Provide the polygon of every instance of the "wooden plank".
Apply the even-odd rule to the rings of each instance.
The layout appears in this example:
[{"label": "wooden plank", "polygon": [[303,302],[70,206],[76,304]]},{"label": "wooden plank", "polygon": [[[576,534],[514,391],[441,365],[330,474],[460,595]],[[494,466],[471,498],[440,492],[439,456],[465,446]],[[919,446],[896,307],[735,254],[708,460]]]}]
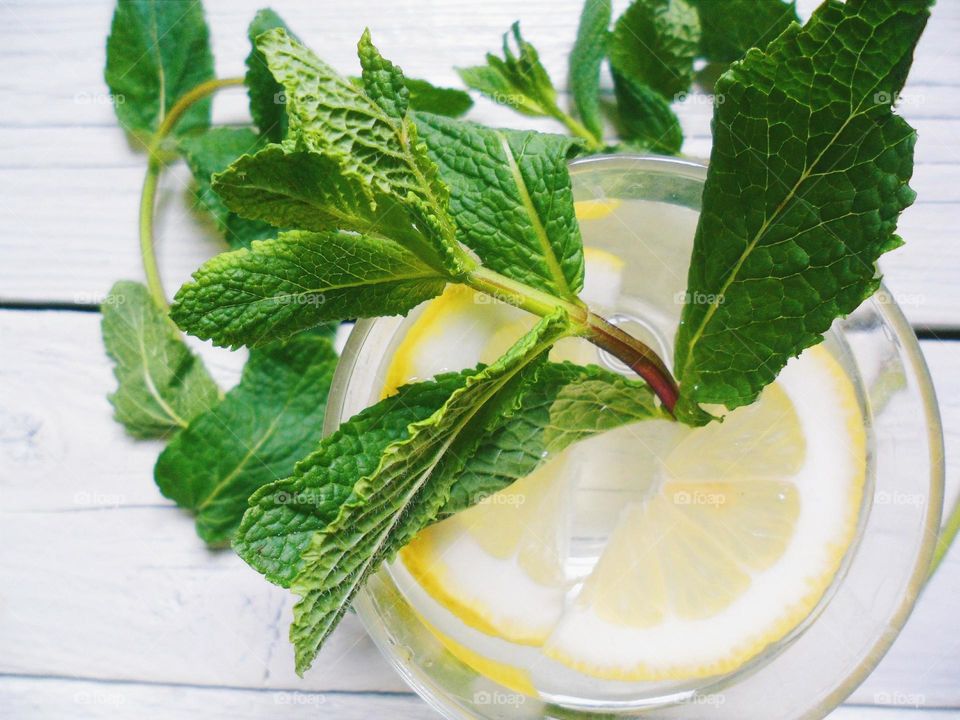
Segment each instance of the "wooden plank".
[{"label": "wooden plank", "polygon": [[[209,552],[194,535],[191,519],[160,496],[150,478],[159,443],[132,441],[113,422],[105,396],[115,385],[99,342],[99,317],[93,313],[0,311],[0,482],[0,528],[0,637],[4,638],[0,674],[77,676],[94,679],[329,692],[333,690],[403,690],[402,682],[373,649],[355,618],[348,617],[305,680],[296,679],[285,629],[290,619],[290,595],[268,584],[229,552]],[[871,705],[888,696],[923,694],[929,706],[960,706],[960,640],[943,628],[953,627],[960,582],[960,550],[954,550],[940,574],[924,594],[910,623],[890,655],[854,698]],[[955,372],[960,356],[960,343],[923,343],[940,395],[947,435],[949,478],[957,482],[956,463],[960,455],[960,383]],[[235,379],[240,356],[204,347],[205,355],[225,386]]]},{"label": "wooden plank", "polygon": [[[108,0],[86,3],[17,1],[0,7],[0,59],[10,67],[2,88],[17,101],[0,104],[0,276],[0,302],[98,302],[116,279],[141,277],[134,224],[144,160],[118,131],[102,77],[103,45],[113,4]],[[888,283],[914,324],[944,327],[960,326],[960,250],[952,235],[953,219],[960,211],[960,115],[955,98],[960,86],[943,68],[960,66],[960,49],[954,39],[960,26],[960,5],[940,2],[918,52],[917,66],[902,100],[902,111],[920,130],[915,182],[920,202],[905,214],[901,229],[909,244],[882,262]],[[562,86],[580,0],[518,2],[495,0],[464,13],[459,3],[440,3],[426,9],[414,0],[365,2],[351,12],[305,0],[288,0],[281,9],[293,27],[329,60],[345,70],[355,65],[354,38],[363,24],[370,24],[382,48],[413,74],[451,85],[460,85],[452,66],[478,63],[512,21],[519,17],[555,80]],[[224,247],[217,237],[188,211],[183,195],[190,178],[181,166],[165,178],[159,214],[160,262],[169,290],[175,289],[206,258]],[[257,0],[207,0],[219,75],[241,74],[247,49],[245,25],[261,3]],[[692,95],[678,107],[688,137],[686,153],[704,158],[709,152],[710,103],[701,95]],[[473,117],[492,124],[557,130],[553,121],[524,118],[480,98]],[[218,122],[243,122],[246,116],[244,92],[224,92],[215,105]],[[808,15],[815,2],[801,3],[802,14]]]},{"label": "wooden plank", "polygon": [[101,683],[70,679],[10,677],[0,677],[0,717],[36,720],[97,720],[121,717],[142,720],[166,720],[185,717],[209,720],[315,720],[320,717],[341,720],[367,720],[371,718],[395,718],[399,720],[436,720],[439,716],[416,696],[408,693],[390,694],[318,693],[300,690],[256,691],[221,688],[205,688],[127,683]]},{"label": "wooden plank", "polygon": [[[314,720],[319,717],[339,720],[366,720],[370,718],[388,718],[400,720],[436,720],[440,716],[413,694],[310,693],[296,690],[256,691],[221,688],[204,688],[124,683],[103,683],[55,678],[0,677],[0,714],[6,718],[29,718],[33,720],[60,720],[65,717],[80,720],[103,720],[123,717],[141,720],[167,720],[172,717],[191,717],[209,720],[272,720],[280,716],[285,720]],[[958,720],[960,711],[899,706],[881,707],[845,706],[829,714],[829,720]]]}]

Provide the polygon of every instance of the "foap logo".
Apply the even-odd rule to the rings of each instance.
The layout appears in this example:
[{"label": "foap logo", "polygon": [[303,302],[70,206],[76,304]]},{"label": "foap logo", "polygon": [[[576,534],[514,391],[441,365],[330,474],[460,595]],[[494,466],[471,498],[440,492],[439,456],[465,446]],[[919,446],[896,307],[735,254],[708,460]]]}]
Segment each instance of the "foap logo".
[{"label": "foap logo", "polygon": [[273,694],[274,703],[278,705],[291,706],[317,706],[325,704],[327,701],[324,695],[315,693],[295,692],[281,692]]},{"label": "foap logo", "polygon": [[492,706],[507,706],[518,707],[526,702],[526,696],[518,693],[509,693],[497,691],[476,691],[473,695],[473,701],[475,705]]},{"label": "foap logo", "polygon": [[909,707],[920,708],[926,704],[926,699],[924,694],[920,693],[909,693],[895,690],[893,691],[882,691],[874,694],[874,704],[879,705]]},{"label": "foap logo", "polygon": [[873,94],[874,103],[877,105],[895,105],[899,107],[910,106],[919,106],[925,104],[925,98],[924,94],[914,93],[903,94],[899,92],[879,91]]},{"label": "foap logo", "polygon": [[922,508],[926,503],[926,495],[919,493],[906,493],[895,491],[876,491],[873,504],[883,506],[906,506]]},{"label": "foap logo", "polygon": [[725,695],[721,694],[702,694],[696,693],[679,701],[680,704],[703,706],[719,707],[725,704]]},{"label": "foap logo", "polygon": [[305,293],[297,293],[278,296],[271,298],[272,302],[277,305],[317,306],[322,305],[327,301],[323,293],[307,292]]},{"label": "foap logo", "polygon": [[505,506],[522,506],[526,501],[526,495],[519,493],[496,493],[480,492],[474,498],[474,504],[479,504]]},{"label": "foap logo", "polygon": [[726,498],[724,494],[701,491],[688,492],[690,491],[679,491],[672,494],[674,505],[714,506],[715,507],[725,504]]},{"label": "foap logo", "polygon": [[275,504],[280,505],[317,506],[325,503],[325,498],[321,495],[310,491],[298,492],[279,491],[274,496],[274,500]]},{"label": "foap logo", "polygon": [[520,94],[511,94],[496,92],[491,97],[496,103],[508,106],[514,108],[516,108],[523,104],[524,97]]},{"label": "foap logo", "polygon": [[74,694],[73,699],[76,704],[86,706],[101,706],[118,707],[122,705],[126,702],[126,698],[124,694],[97,689],[80,691]]},{"label": "foap logo", "polygon": [[901,307],[919,307],[927,304],[927,297],[921,293],[904,293],[898,292],[894,293],[886,292],[878,292],[875,296],[877,302],[883,305],[897,305]]},{"label": "foap logo", "polygon": [[473,299],[474,304],[485,305],[512,305],[508,296],[504,295],[500,295],[495,293],[489,294],[476,292]]},{"label": "foap logo", "polygon": [[674,102],[679,103],[686,103],[689,105],[706,105],[710,106],[717,105],[723,105],[726,99],[723,94],[692,93],[683,91],[678,93],[674,97]]},{"label": "foap logo", "polygon": [[88,507],[93,507],[116,508],[125,503],[126,499],[124,495],[115,493],[105,493],[97,491],[79,491],[74,494],[74,504],[79,506]]},{"label": "foap logo", "polygon": [[680,305],[722,305],[724,302],[724,294],[719,294],[705,293],[697,291],[692,293],[688,291],[679,292],[674,295],[674,303]]},{"label": "foap logo", "polygon": [[117,106],[125,104],[125,96],[121,94],[103,93],[78,92],[74,96],[73,100],[76,105],[112,105]]}]

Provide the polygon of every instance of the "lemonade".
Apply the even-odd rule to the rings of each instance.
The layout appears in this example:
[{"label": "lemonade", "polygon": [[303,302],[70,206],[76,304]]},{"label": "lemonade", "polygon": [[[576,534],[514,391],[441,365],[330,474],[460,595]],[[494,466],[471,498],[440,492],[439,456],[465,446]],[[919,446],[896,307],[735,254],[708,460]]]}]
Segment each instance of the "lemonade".
[{"label": "lemonade", "polygon": [[[831,336],[790,363],[757,404],[734,411],[725,421],[695,430],[667,420],[647,420],[589,439],[545,460],[535,472],[461,513],[424,530],[399,555],[388,571],[412,610],[449,653],[480,674],[517,693],[572,705],[633,704],[704,684],[741,669],[776,650],[815,611],[829,591],[856,536],[868,476],[867,441],[857,379],[845,370],[843,345]],[[686,269],[697,211],[668,201],[608,198],[609,187],[591,187],[578,184],[577,212],[586,247],[585,301],[668,357],[682,303]],[[536,322],[528,313],[454,286],[401,322],[382,368],[382,396],[401,385],[493,360]],[[621,363],[582,339],[566,339],[553,348],[550,360],[592,363],[629,375]],[[626,266],[655,268],[641,276],[624,272]]]},{"label": "lemonade", "polygon": [[[725,421],[694,431],[665,420],[647,420],[574,444],[504,490],[423,531],[382,570],[370,577],[353,605],[374,641],[406,681],[447,718],[558,719],[634,716],[663,720],[789,720],[822,717],[866,677],[896,637],[924,579],[935,540],[942,498],[943,454],[932,391],[915,339],[898,309],[881,293],[787,366],[758,402],[729,414]],[[592,306],[669,359],[683,303],[711,301],[683,296],[705,167],[676,159],[619,156],[578,160],[570,166],[587,263],[585,296]],[[407,381],[494,358],[533,322],[525,312],[464,290],[450,290],[408,315],[358,323],[345,348],[328,404],[327,432]],[[578,340],[557,343],[551,357],[629,374],[619,361]],[[906,506],[888,500],[903,495],[924,500]],[[510,456],[494,462],[508,468]]]}]

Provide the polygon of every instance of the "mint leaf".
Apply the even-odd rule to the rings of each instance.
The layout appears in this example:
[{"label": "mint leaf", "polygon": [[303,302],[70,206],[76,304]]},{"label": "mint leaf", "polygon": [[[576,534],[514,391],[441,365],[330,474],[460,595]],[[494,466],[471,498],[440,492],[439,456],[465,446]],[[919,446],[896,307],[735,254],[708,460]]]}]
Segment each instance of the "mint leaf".
[{"label": "mint leaf", "polygon": [[155,468],[155,479],[164,496],[195,512],[198,535],[211,545],[228,542],[239,524],[251,494],[265,484],[288,476],[307,448],[314,447],[321,437],[326,400],[337,359],[331,340],[319,334],[304,333],[285,343],[252,351],[239,384],[227,393],[219,405],[193,419],[188,428],[177,434],[160,455]]},{"label": "mint leaf", "polygon": [[351,497],[341,507],[336,519],[324,529],[314,534],[302,557],[303,565],[290,587],[300,598],[295,607],[291,636],[295,646],[297,672],[301,674],[309,667],[326,637],[333,630],[367,577],[434,518],[446,500],[457,473],[466,458],[472,453],[484,431],[496,420],[500,412],[512,402],[524,372],[534,367],[554,342],[570,332],[566,314],[561,311],[545,318],[497,361],[467,379],[432,416],[411,426],[409,437],[387,446],[375,471],[355,483]]},{"label": "mint leaf", "polygon": [[669,103],[662,95],[643,83],[614,71],[614,84],[617,101],[620,136],[630,144],[656,152],[671,155],[679,153],[683,143],[683,133],[678,119],[671,108]]},{"label": "mint leaf", "polygon": [[782,0],[725,0],[721,2],[714,0],[688,0],[698,11],[702,31],[699,49],[700,55],[712,62],[731,62],[740,58],[752,47],[764,48],[794,22],[799,22],[795,3]]},{"label": "mint leaf", "polygon": [[583,439],[623,425],[647,419],[667,417],[654,401],[654,395],[646,383],[629,379],[594,365],[580,366],[567,363],[545,363],[538,370],[534,379],[522,387],[515,408],[487,433],[466,462],[441,512],[442,517],[461,511],[534,471],[546,458]]},{"label": "mint leaf", "polygon": [[433,113],[450,117],[460,117],[469,111],[474,103],[468,94],[460,90],[436,86],[425,80],[407,77],[405,82],[409,95],[410,108],[414,110]]},{"label": "mint leaf", "polygon": [[[107,57],[104,77],[116,101],[114,107],[121,126],[147,144],[174,103],[185,93],[201,83],[214,78],[213,61],[202,5],[194,0],[118,0],[107,41]],[[191,106],[176,125],[175,135],[183,135],[194,130],[208,127],[210,123],[210,100],[203,100]]]},{"label": "mint leaf", "polygon": [[450,208],[457,222],[459,240],[478,254],[485,266],[514,279],[562,297],[574,299],[583,286],[583,262],[582,243],[575,215],[567,162],[576,141],[569,137],[524,131],[494,130],[476,124],[418,112],[416,118],[418,127],[450,193]]},{"label": "mint leaf", "polygon": [[[556,90],[533,45],[522,38],[518,21],[511,26],[511,31],[503,35],[503,58],[487,53],[487,65],[458,69],[461,78],[468,87],[478,91],[496,102],[509,106],[526,115],[558,117],[563,114],[556,102]],[[511,33],[516,49],[511,49]]]},{"label": "mint leaf", "polygon": [[610,61],[614,70],[635,83],[644,83],[669,100],[690,88],[693,76],[693,62],[697,53],[700,34],[700,27],[696,11],[683,0],[634,0],[615,25],[610,43]]},{"label": "mint leaf", "polygon": [[189,350],[168,318],[153,302],[143,284],[119,280],[102,303],[102,333],[107,353],[114,362],[114,374],[118,381],[118,390],[108,397],[114,407],[116,420],[132,435],[139,438],[159,437],[188,425],[191,420],[219,401],[219,390],[199,359]]},{"label": "mint leaf", "polygon": [[462,387],[475,371],[471,369],[460,373],[442,374],[430,381],[403,386],[395,394],[358,413],[321,441],[317,449],[297,464],[291,476],[265,486],[252,495],[234,542],[234,548],[242,558],[270,581],[287,588],[302,567],[301,556],[314,533],[323,529],[335,519],[341,507],[349,498],[358,479],[369,475],[375,471],[386,448],[395,442],[409,439],[412,425],[430,417],[440,409],[454,391]]},{"label": "mint leaf", "polygon": [[602,61],[606,55],[612,11],[611,0],[585,0],[580,18],[576,40],[569,58],[569,82],[576,108],[585,127],[599,140],[603,137],[603,118],[600,107],[600,72]]},{"label": "mint leaf", "polygon": [[403,120],[409,105],[409,94],[402,71],[391,62],[383,57],[372,43],[368,28],[363,34],[358,44],[358,53],[362,70],[362,79],[367,95],[372,99],[389,115],[399,120]]},{"label": "mint leaf", "polygon": [[271,142],[281,142],[287,131],[287,120],[283,87],[276,81],[271,73],[264,55],[257,49],[255,41],[260,34],[275,28],[282,28],[295,38],[279,15],[271,9],[267,8],[259,10],[248,27],[248,38],[251,44],[251,50],[246,59],[247,70],[245,78],[249,99],[250,111],[262,137]]},{"label": "mint leaf", "polygon": [[[417,253],[434,267],[455,274],[463,274],[473,263],[455,241],[453,223],[447,214],[448,190],[438,178],[436,168],[429,159],[410,118],[391,115],[354,83],[340,75],[280,29],[273,29],[257,37],[257,48],[264,56],[273,75],[285,88],[289,129],[285,149],[313,153],[335,160],[341,174],[354,180],[374,193],[394,197],[415,220],[430,254]],[[371,45],[366,54],[375,52]]]},{"label": "mint leaf", "polygon": [[906,77],[915,45],[928,19],[930,0],[853,0],[822,5],[803,29],[793,26],[763,51],[752,51],[718,80],[716,91],[727,100],[715,108],[714,143],[688,277],[688,296],[708,300],[684,306],[675,352],[675,370],[682,390],[677,415],[690,421],[700,403],[720,403],[731,409],[754,401],[762,388],[773,380],[789,359],[819,341],[836,318],[850,313],[878,287],[876,259],[903,242],[894,234],[899,214],[915,197],[907,183],[912,172],[915,131],[891,109]]},{"label": "mint leaf", "polygon": [[254,239],[265,239],[276,235],[277,230],[266,223],[247,220],[230,211],[211,185],[211,176],[223,171],[239,157],[256,151],[262,145],[258,135],[250,129],[221,127],[210,129],[203,133],[181,138],[179,147],[192,173],[195,182],[194,199],[197,208],[210,214],[218,230],[224,234],[232,248],[248,247]]},{"label": "mint leaf", "polygon": [[272,144],[252,156],[240,158],[224,172],[214,177],[213,188],[229,208],[246,218],[265,221],[277,227],[290,227],[318,231],[339,229],[386,237],[405,246],[418,256],[433,260],[436,254],[417,226],[417,212],[411,212],[405,198],[390,195],[365,185],[354,176],[343,174],[337,159],[309,151],[299,151]]},{"label": "mint leaf", "polygon": [[293,231],[283,233],[273,240],[254,242],[251,248],[220,254],[203,265],[177,293],[170,315],[185,331],[223,346],[260,346],[282,339],[326,321],[406,313],[417,304],[440,293],[448,280],[400,245],[382,238],[335,231],[320,233]]}]

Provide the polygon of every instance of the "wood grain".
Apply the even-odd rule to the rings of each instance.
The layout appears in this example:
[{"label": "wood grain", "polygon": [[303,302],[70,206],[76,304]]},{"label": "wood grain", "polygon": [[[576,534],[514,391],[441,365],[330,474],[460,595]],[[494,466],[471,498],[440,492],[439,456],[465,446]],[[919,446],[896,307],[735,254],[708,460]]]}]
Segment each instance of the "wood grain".
[{"label": "wood grain", "polygon": [[[0,659],[0,717],[28,720],[185,717],[237,719],[386,717],[419,720],[437,716],[406,687],[375,650],[355,617],[347,617],[305,680],[295,677],[286,632],[292,603],[288,593],[270,586],[229,552],[210,553],[194,535],[191,519],[159,495],[151,478],[160,443],[132,441],[113,421],[105,396],[115,385],[99,339],[98,314],[0,310]],[[142,277],[134,229],[144,158],[118,130],[102,76],[103,49],[113,1],[3,0],[0,14],[0,303],[95,305],[116,279]],[[940,0],[921,46],[900,110],[919,130],[914,186],[920,197],[900,223],[907,245],[882,262],[888,285],[915,325],[960,328],[960,250],[953,233],[960,207],[960,2]],[[379,46],[412,75],[457,87],[454,67],[478,63],[512,21],[518,18],[560,86],[581,0],[488,0],[482,4],[441,0],[360,0],[351,4],[277,0],[276,7],[303,38],[338,68],[355,68],[355,40],[368,23]],[[943,720],[960,716],[960,706],[960,639],[956,632],[956,598],[960,593],[960,550],[954,549],[886,659],[832,720]],[[186,169],[178,164],[163,179],[158,217],[160,263],[170,292],[224,244],[188,209]],[[943,412],[951,497],[960,486],[960,343],[924,342]],[[220,77],[241,74],[247,49],[245,26],[263,0],[205,0]],[[678,105],[691,157],[709,155],[710,99],[697,93]],[[480,98],[472,117],[488,124],[558,130],[552,122],[523,118]],[[224,387],[235,383],[244,357],[194,343]],[[247,114],[242,90],[216,98],[216,121],[244,124]],[[800,0],[801,14],[808,15],[816,0]]]},{"label": "wood grain", "polygon": [[[122,683],[97,683],[57,678],[8,677],[3,679],[4,692],[0,697],[0,713],[5,718],[30,718],[34,720],[112,720],[119,717],[141,720],[167,720],[172,717],[201,717],[211,720],[327,720],[362,720],[386,718],[393,720],[436,720],[439,716],[413,694],[312,693],[299,691],[261,691]],[[901,706],[883,707],[848,706],[837,710],[829,716],[830,720],[958,720],[960,711]]]}]

